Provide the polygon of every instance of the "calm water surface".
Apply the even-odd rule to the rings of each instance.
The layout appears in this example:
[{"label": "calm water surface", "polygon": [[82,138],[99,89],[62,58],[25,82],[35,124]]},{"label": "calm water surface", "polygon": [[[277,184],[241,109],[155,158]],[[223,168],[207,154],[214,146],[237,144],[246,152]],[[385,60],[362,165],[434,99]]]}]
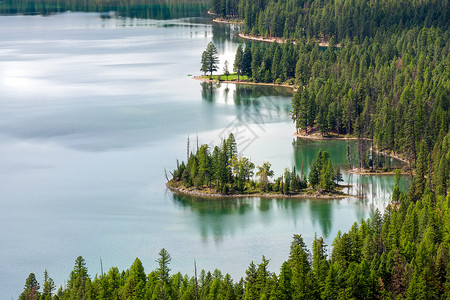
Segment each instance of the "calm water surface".
[{"label": "calm water surface", "polygon": [[346,166],[345,142],[306,142],[293,140],[293,127],[289,114],[292,93],[288,90],[263,87],[201,84],[187,75],[199,73],[201,53],[212,39],[217,44],[222,64],[226,58],[232,63],[239,41],[229,26],[212,25],[208,20],[200,18],[165,20],[103,19],[96,13],[66,13],[49,17],[35,16],[0,16],[0,232],[0,298],[7,299],[18,296],[29,273],[36,273],[41,283],[46,268],[59,287],[67,279],[77,255],[85,257],[91,277],[100,273],[100,256],[105,270],[113,265],[126,270],[138,256],[148,272],[156,267],[157,252],[164,247],[173,255],[171,269],[193,275],[193,259],[202,268],[209,270],[220,269],[239,279],[251,261],[259,262],[262,254],[271,259],[270,268],[276,272],[288,255],[291,236],[300,232],[310,246],[315,232],[330,245],[338,230],[348,230],[354,221],[368,217],[377,208],[383,208],[389,200],[393,178],[389,176],[370,177],[345,175],[345,180],[355,186],[350,192],[364,194],[364,199],[351,198],[340,200],[262,200],[253,198],[221,201],[202,201],[175,195],[165,189],[164,169],[175,169],[176,160],[185,158],[187,136],[194,146],[198,137],[199,143],[218,143],[229,131],[236,134],[242,152],[258,165],[267,160],[272,163],[277,176],[287,167],[308,165],[319,149],[328,150],[337,165]]}]

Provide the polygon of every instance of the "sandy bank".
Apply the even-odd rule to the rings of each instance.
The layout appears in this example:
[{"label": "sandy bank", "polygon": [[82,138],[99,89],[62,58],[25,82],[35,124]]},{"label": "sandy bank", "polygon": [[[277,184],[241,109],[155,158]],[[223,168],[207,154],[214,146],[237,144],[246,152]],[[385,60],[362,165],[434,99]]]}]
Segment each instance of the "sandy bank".
[{"label": "sandy bank", "polygon": [[[277,37],[265,37],[257,36],[247,35],[243,33],[239,33],[239,37],[243,38],[244,39],[271,43],[276,42],[281,44],[287,42],[287,40],[283,38]],[[318,42],[318,43],[320,47],[329,47],[329,41],[323,40],[324,39],[315,40]],[[340,44],[336,44],[335,47],[340,48]],[[295,41],[291,42],[295,45],[296,43]]]},{"label": "sandy bank", "polygon": [[[276,37],[267,37],[269,38],[259,36],[255,36],[247,35],[243,33],[238,33],[239,37],[250,40],[265,42],[273,43],[274,42],[281,43],[285,43],[286,41],[285,39]],[[296,43],[294,42],[293,42],[294,44]]]},{"label": "sandy bank", "polygon": [[[338,135],[335,133],[331,133],[325,136],[322,135],[317,127],[316,127],[308,129],[308,134],[307,134],[303,132],[294,132],[294,136],[298,137],[299,138],[311,140],[356,140],[359,138],[343,135]],[[371,140],[367,138],[366,138],[362,138],[366,140]]]}]

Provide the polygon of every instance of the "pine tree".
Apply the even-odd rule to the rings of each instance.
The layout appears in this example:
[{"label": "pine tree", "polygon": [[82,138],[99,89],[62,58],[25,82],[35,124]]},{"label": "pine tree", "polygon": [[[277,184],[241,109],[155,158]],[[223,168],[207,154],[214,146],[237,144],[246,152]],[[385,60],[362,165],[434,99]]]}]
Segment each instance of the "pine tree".
[{"label": "pine tree", "polygon": [[137,257],[134,262],[130,268],[130,271],[124,287],[123,294],[127,300],[129,298],[134,299],[139,299],[143,298],[144,288],[147,278],[141,261]]},{"label": "pine tree", "polygon": [[225,61],[223,71],[225,76],[226,76],[228,82],[228,78],[230,74],[228,65],[228,61],[226,59]]},{"label": "pine tree", "polygon": [[308,274],[310,270],[310,266],[308,258],[309,257],[309,253],[301,235],[294,235],[290,250],[289,262],[292,270],[292,283],[293,293],[294,299],[303,299],[308,298],[309,291],[308,280]]},{"label": "pine tree", "polygon": [[206,50],[202,52],[201,62],[201,66],[200,71],[203,72],[204,75],[206,75],[208,71],[208,54]]},{"label": "pine tree", "polygon": [[38,283],[34,273],[30,273],[27,279],[26,280],[24,290],[20,296],[19,295],[19,300],[35,300],[39,299],[39,293],[38,291],[40,287]]},{"label": "pine tree", "polygon": [[218,53],[217,49],[213,43],[214,42],[210,42],[207,46],[206,50],[202,53],[202,59],[201,61],[202,65],[200,71],[204,72],[204,74],[209,73],[212,77],[212,73],[218,70],[219,59],[218,58]]},{"label": "pine tree", "polygon": [[171,259],[171,257],[167,250],[163,248],[159,253],[159,257],[160,256],[157,260],[159,266],[158,267],[156,271],[158,276],[159,282],[159,289],[158,293],[160,299],[169,299],[170,295],[170,273],[169,275],[170,270],[169,266]]},{"label": "pine tree", "polygon": [[308,180],[312,188],[315,189],[318,184],[319,184],[320,174],[318,163],[315,159],[311,162],[310,171],[308,176]]},{"label": "pine tree", "polygon": [[47,269],[46,271],[45,269],[44,274],[43,292],[42,294],[45,298],[43,299],[51,299],[52,297],[52,293],[55,289],[56,287],[52,278],[51,279],[48,275]]},{"label": "pine tree", "polygon": [[251,66],[252,62],[252,48],[250,44],[247,44],[244,51],[243,55],[242,64],[242,73],[243,75],[247,75],[248,77],[252,77],[252,70]]},{"label": "pine tree", "polygon": [[68,290],[70,295],[70,299],[86,299],[89,295],[88,286],[90,282],[90,278],[89,277],[88,272],[85,261],[80,255],[75,261],[74,269],[71,273],[68,283]]},{"label": "pine tree", "polygon": [[334,186],[334,181],[333,183],[334,176],[334,172],[331,160],[328,159],[326,163],[324,164],[320,173],[320,180],[319,184],[320,188],[324,190],[329,191],[333,190]]},{"label": "pine tree", "polygon": [[241,45],[239,45],[236,51],[235,58],[233,66],[233,72],[237,73],[238,77],[238,82],[239,80],[239,76],[242,74],[243,70],[243,54],[244,56],[243,50]]}]

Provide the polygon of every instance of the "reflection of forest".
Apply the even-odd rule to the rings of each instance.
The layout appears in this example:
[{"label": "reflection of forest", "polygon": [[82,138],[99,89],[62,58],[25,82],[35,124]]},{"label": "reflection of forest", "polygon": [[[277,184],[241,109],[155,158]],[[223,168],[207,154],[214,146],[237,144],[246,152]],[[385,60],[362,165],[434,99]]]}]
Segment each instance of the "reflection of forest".
[{"label": "reflection of forest", "polygon": [[290,117],[290,100],[292,93],[290,89],[266,86],[238,85],[226,83],[201,82],[202,99],[206,102],[211,103],[223,103],[230,107],[233,106],[237,109],[235,113],[239,119],[240,126],[258,126],[251,129],[258,133],[264,124],[275,122],[284,121]]},{"label": "reflection of forest", "polygon": [[332,227],[332,208],[336,200],[322,200],[318,201],[305,199],[268,199],[246,198],[219,200],[221,199],[202,200],[189,196],[177,194],[172,194],[174,202],[178,205],[195,213],[201,235],[204,240],[213,239],[219,242],[225,235],[233,235],[237,232],[262,223],[265,227],[282,220],[284,221],[289,220],[295,228],[297,223],[307,220],[312,220],[313,227],[319,225],[321,232],[321,236],[327,237],[331,231]]},{"label": "reflection of forest", "polygon": [[197,17],[205,14],[209,6],[209,0],[154,0],[148,1],[144,0],[130,1],[119,1],[115,0],[107,1],[90,0],[82,1],[76,0],[46,1],[32,0],[28,1],[10,0],[5,0],[0,3],[0,14],[35,14],[48,15],[60,13],[67,11],[82,12],[113,12],[120,17],[157,19],[161,20],[188,17]]},{"label": "reflection of forest", "polygon": [[[309,175],[309,167],[317,155],[318,150],[326,151],[329,153],[334,167],[340,167],[344,172],[344,184],[353,185],[349,190],[345,190],[346,193],[353,195],[361,196],[370,199],[377,199],[384,201],[390,199],[394,183],[394,175],[367,175],[349,174],[345,172],[349,168],[349,164],[347,160],[347,144],[356,144],[356,141],[334,140],[311,140],[298,138],[293,144],[294,150],[294,159],[297,170],[302,170],[302,165],[304,174]],[[394,167],[402,167],[401,161],[391,161],[390,164]],[[409,181],[405,179],[400,187],[408,188]],[[350,145],[350,149],[355,147]]]},{"label": "reflection of forest", "polygon": [[290,102],[284,101],[280,101],[279,97],[288,98],[292,97],[292,92],[288,89],[281,87],[260,86],[223,83],[205,82],[201,82],[202,99],[207,102],[213,103],[215,102],[234,103],[235,106],[243,107],[247,112],[252,114],[256,117],[289,117]]},{"label": "reflection of forest", "polygon": [[241,28],[239,25],[229,24],[213,23],[212,28],[213,38],[213,42],[216,46],[220,53],[221,52],[225,52],[225,49],[230,41],[234,43],[235,43],[239,42],[238,37],[238,33],[240,32]]}]

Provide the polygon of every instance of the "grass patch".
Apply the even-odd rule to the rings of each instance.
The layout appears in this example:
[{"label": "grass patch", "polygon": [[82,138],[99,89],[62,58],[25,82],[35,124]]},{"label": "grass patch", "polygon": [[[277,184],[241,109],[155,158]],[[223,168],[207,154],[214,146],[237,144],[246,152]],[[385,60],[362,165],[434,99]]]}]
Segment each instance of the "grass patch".
[{"label": "grass patch", "polygon": [[[237,74],[230,74],[229,76],[221,75],[206,76],[202,76],[202,77],[209,78],[213,80],[224,81],[238,81],[238,77]],[[249,81],[249,77],[245,75],[240,75],[239,77],[239,81]]]}]

